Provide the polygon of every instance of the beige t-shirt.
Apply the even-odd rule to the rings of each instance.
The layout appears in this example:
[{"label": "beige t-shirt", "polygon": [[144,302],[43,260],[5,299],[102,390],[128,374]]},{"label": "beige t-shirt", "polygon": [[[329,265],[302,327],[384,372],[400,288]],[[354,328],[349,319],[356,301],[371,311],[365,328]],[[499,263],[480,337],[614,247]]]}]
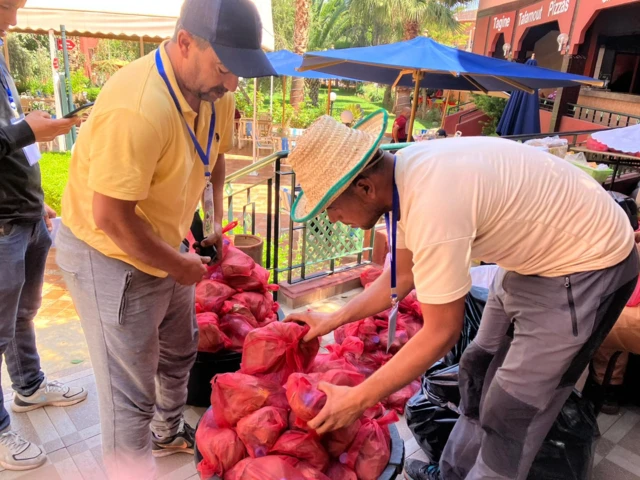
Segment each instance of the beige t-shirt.
[{"label": "beige t-shirt", "polygon": [[581,272],[602,269],[615,265],[627,257],[634,246],[633,232],[626,214],[595,180],[563,159],[513,141],[489,137],[468,137],[424,142],[397,152],[396,181],[400,198],[401,218],[399,222],[397,247],[409,249],[413,255],[413,272],[418,298],[422,303],[439,304],[448,303],[464,296],[471,288],[470,265],[472,260],[495,263],[507,270],[522,274],[555,277]]}]

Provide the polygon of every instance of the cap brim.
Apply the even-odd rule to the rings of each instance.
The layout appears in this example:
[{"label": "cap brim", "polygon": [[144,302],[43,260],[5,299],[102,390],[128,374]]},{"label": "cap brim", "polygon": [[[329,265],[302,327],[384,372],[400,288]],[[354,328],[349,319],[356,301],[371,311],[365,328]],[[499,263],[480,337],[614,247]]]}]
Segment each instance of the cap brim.
[{"label": "cap brim", "polygon": [[259,49],[244,49],[215,44],[212,45],[215,52],[226,68],[230,70],[235,76],[246,78],[251,78],[271,76],[279,76],[263,51]]},{"label": "cap brim", "polygon": [[[353,128],[368,131],[375,136],[375,138],[364,155],[355,166],[348,172],[334,185],[329,189],[318,203],[314,205],[309,205],[303,191],[298,194],[291,209],[291,215],[294,222],[303,223],[311,219],[319,214],[323,211],[341,194],[367,165],[374,156],[381,143],[387,128],[388,118],[388,113],[383,109],[379,109],[358,122]],[[381,117],[381,123],[377,123],[378,117]]]}]

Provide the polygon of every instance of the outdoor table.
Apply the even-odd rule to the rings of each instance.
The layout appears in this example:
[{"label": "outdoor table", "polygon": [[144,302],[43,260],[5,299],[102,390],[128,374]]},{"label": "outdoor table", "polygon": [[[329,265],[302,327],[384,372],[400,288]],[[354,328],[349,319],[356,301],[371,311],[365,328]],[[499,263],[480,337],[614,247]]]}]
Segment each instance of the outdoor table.
[{"label": "outdoor table", "polygon": [[609,189],[612,192],[618,172],[620,166],[640,169],[640,158],[638,157],[621,153],[607,151],[607,152],[594,151],[583,147],[571,147],[571,151],[584,153],[590,161],[612,165],[613,165],[613,172]]}]

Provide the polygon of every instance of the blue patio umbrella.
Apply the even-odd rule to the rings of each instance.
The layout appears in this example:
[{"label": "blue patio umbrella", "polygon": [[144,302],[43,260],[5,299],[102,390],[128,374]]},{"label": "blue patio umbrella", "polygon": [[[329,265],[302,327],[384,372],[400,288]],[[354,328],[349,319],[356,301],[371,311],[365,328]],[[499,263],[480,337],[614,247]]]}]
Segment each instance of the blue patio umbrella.
[{"label": "blue patio umbrella", "polygon": [[[477,91],[481,92],[522,90],[531,93],[537,88],[564,87],[586,85],[599,86],[603,83],[595,79],[483,56],[445,46],[425,37],[417,37],[411,40],[385,45],[305,53],[300,71],[310,70],[367,81],[400,86],[414,87],[414,98],[418,97],[420,87],[439,89]],[[412,133],[416,102],[414,102],[410,128]]]},{"label": "blue patio umbrella", "polygon": [[[541,132],[538,90],[537,89],[532,93],[527,93],[521,90],[513,92],[506,105],[496,129],[498,134],[502,136],[510,135],[531,134],[537,134]],[[537,62],[534,58],[530,58],[524,65],[537,66]]]}]

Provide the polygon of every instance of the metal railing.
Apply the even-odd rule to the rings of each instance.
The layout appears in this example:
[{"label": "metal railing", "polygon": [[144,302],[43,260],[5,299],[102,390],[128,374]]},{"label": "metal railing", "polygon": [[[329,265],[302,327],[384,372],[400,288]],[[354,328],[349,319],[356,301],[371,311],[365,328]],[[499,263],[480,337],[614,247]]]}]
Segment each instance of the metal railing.
[{"label": "metal railing", "polygon": [[544,98],[540,98],[539,101],[540,110],[549,111],[553,111],[555,100],[553,99]]},{"label": "metal railing", "polygon": [[576,146],[583,142],[579,140],[579,137],[584,137],[596,132],[604,130],[603,128],[596,128],[591,130],[574,131],[566,132],[558,132],[534,134],[528,134],[505,136],[501,138],[524,142],[528,140],[535,139],[558,136],[558,137],[567,139],[570,147]]},{"label": "metal railing", "polygon": [[[295,174],[283,160],[289,155],[285,150],[268,156],[225,177],[225,195],[228,223],[238,219],[238,225],[231,234],[256,234],[264,239],[263,265],[272,275],[270,281],[277,284],[284,278],[290,284],[338,273],[359,266],[371,263],[373,247],[374,233],[370,233],[367,245],[365,232],[347,227],[341,224],[331,225],[324,214],[304,223],[292,222],[291,211],[297,194]],[[257,171],[262,179],[250,177],[243,182],[242,178]],[[393,145],[397,149],[401,145]]]},{"label": "metal railing", "polygon": [[601,125],[608,127],[623,127],[633,125],[640,124],[640,116],[636,116],[629,114],[602,109],[589,106],[574,104],[568,104],[567,109],[567,116]]}]

